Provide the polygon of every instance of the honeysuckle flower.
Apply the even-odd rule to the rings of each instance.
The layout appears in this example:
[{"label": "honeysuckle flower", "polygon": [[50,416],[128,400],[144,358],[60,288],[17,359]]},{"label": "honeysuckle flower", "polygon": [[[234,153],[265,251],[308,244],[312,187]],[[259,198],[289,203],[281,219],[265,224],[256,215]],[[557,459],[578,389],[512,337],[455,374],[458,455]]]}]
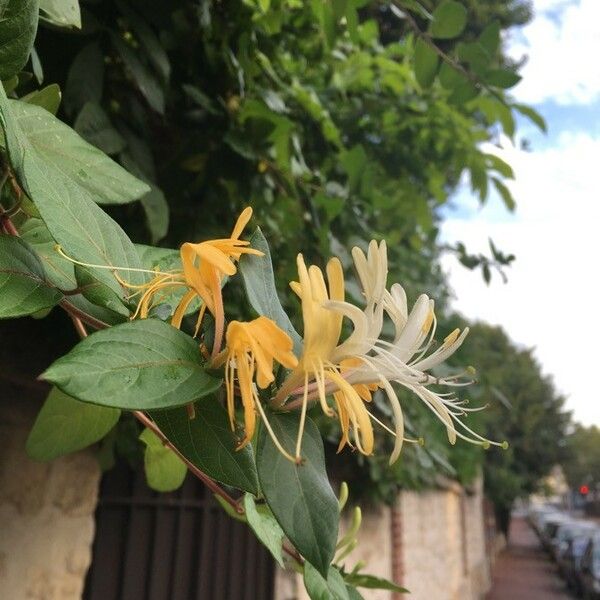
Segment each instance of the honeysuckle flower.
[{"label": "honeysuckle flower", "polygon": [[263,389],[274,381],[273,367],[274,361],[289,369],[296,367],[299,362],[293,353],[293,343],[290,337],[269,318],[262,316],[250,322],[231,321],[228,326],[226,334],[226,348],[212,360],[214,368],[224,366],[227,406],[231,427],[235,430],[235,382],[237,378],[244,414],[244,437],[238,448],[242,448],[251,440],[255,430],[257,410],[261,416],[273,440],[282,453],[291,460],[296,460],[281,447],[272,430],[258,396],[257,386]]},{"label": "honeysuckle flower", "polygon": [[135,289],[140,296],[137,308],[132,318],[146,318],[151,308],[158,303],[166,294],[183,287],[187,290],[176,307],[171,322],[173,326],[180,328],[184,315],[194,299],[199,298],[202,302],[196,327],[196,333],[207,309],[215,319],[215,330],[213,352],[213,357],[221,347],[225,320],[221,288],[223,276],[233,276],[237,271],[235,263],[244,254],[264,255],[259,251],[248,246],[250,242],[238,239],[252,215],[252,209],[248,206],[240,215],[229,238],[210,240],[198,243],[185,242],[180,249],[182,269],[166,272],[155,271],[153,278],[148,283],[138,286],[131,285],[119,278],[120,282],[127,287]]},{"label": "honeysuckle flower", "polygon": [[[309,341],[316,331],[327,332],[327,323],[336,325],[330,329],[334,334],[320,337],[321,346],[311,340],[305,350],[305,357],[280,390],[275,400],[282,404],[288,394],[297,397],[287,405],[291,409],[301,404],[304,414],[308,399],[318,398],[326,415],[334,416],[326,398],[331,393],[342,431],[339,449],[350,443],[349,433],[352,425],[356,447],[365,454],[372,452],[373,437],[370,419],[376,422],[395,436],[395,445],[390,457],[390,464],[398,458],[404,441],[404,421],[400,402],[392,384],[397,384],[413,392],[445,425],[450,443],[455,443],[457,437],[485,446],[492,443],[471,430],[460,418],[477,409],[465,408],[466,401],[460,401],[453,393],[436,391],[437,386],[452,388],[473,383],[471,370],[441,378],[429,373],[458,350],[468,333],[468,327],[463,331],[456,329],[432,352],[437,323],[434,310],[434,301],[424,294],[418,298],[409,315],[405,290],[395,283],[388,292],[385,288],[387,275],[387,259],[385,243],[370,242],[367,256],[359,249],[354,247],[352,253],[366,303],[362,309],[344,300],[344,293],[335,295],[323,293],[324,283],[317,286],[320,290],[315,293],[314,285],[318,280],[316,267],[311,267],[314,278],[307,277],[303,261],[299,261],[300,282],[292,285],[302,302],[305,331],[309,333]],[[390,429],[366,408],[373,390],[380,387],[387,396],[393,414],[394,430]],[[351,321],[354,329],[345,341],[338,343],[341,324],[326,315],[327,310]],[[387,341],[381,337],[384,312],[396,327],[393,341]],[[318,358],[308,350],[318,349]]]},{"label": "honeysuckle flower", "polygon": [[[469,369],[462,373],[440,378],[427,372],[443,362],[458,350],[469,332],[467,327],[462,332],[457,328],[446,337],[441,346],[431,353],[427,354],[433,343],[437,323],[434,310],[434,301],[424,294],[419,297],[408,316],[405,291],[397,283],[383,297],[385,311],[395,325],[395,334],[393,342],[371,338],[362,340],[365,348],[371,343],[370,351],[354,358],[361,360],[363,365],[347,375],[346,379],[352,384],[369,383],[377,379],[389,398],[396,425],[396,444],[391,457],[391,463],[398,457],[402,443],[400,432],[403,428],[402,413],[397,396],[390,384],[396,383],[408,389],[418,396],[446,426],[450,443],[454,444],[457,437],[485,446],[492,444],[502,445],[484,438],[470,429],[460,418],[480,408],[465,408],[465,401],[461,401],[452,393],[432,391],[429,386],[440,386],[449,388],[471,384],[473,372]],[[330,309],[339,311],[353,320],[354,333],[365,330],[366,317],[360,317],[359,313],[329,302]],[[466,431],[469,435],[462,433],[460,428]]]},{"label": "honeysuckle flower", "polygon": [[342,315],[325,307],[328,301],[344,302],[344,282],[343,271],[340,261],[336,258],[331,259],[326,266],[328,286],[321,270],[312,264],[308,269],[301,254],[297,259],[299,281],[291,283],[292,289],[300,296],[304,328],[303,351],[298,364],[282,385],[275,399],[277,405],[281,405],[292,391],[300,386],[302,390],[301,416],[296,447],[296,458],[300,459],[302,438],[308,402],[309,381],[316,384],[317,395],[324,413],[331,417],[335,415],[333,409],[327,404],[326,387],[329,382],[335,389],[340,423],[347,439],[350,426],[354,431],[355,442],[360,451],[366,454],[372,454],[374,442],[372,428],[368,413],[358,392],[341,374],[341,366],[332,361],[332,357],[338,344],[341,331]]}]

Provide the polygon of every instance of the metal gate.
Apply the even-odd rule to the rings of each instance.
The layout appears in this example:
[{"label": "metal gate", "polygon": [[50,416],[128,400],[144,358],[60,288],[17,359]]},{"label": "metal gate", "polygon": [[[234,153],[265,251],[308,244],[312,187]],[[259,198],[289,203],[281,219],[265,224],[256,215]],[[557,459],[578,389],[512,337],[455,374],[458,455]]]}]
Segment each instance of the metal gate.
[{"label": "metal gate", "polygon": [[273,596],[274,565],[270,556],[245,525],[228,517],[199,481],[189,475],[180,490],[167,494],[158,494],[147,487],[143,473],[133,471],[124,464],[111,470],[103,477],[96,517],[96,535],[93,547],[93,558],[86,582],[83,600],[270,600]]}]

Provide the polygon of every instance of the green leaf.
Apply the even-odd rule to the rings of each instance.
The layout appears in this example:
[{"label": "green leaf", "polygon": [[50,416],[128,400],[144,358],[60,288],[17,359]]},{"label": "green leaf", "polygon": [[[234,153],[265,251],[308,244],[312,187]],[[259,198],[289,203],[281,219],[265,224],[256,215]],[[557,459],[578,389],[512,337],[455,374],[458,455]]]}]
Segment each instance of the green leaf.
[{"label": "green leaf", "polygon": [[433,21],[430,23],[428,31],[433,38],[440,39],[452,39],[458,37],[465,28],[467,20],[467,10],[462,4],[454,0],[445,0],[433,11]]},{"label": "green leaf", "polygon": [[485,74],[484,80],[487,84],[504,89],[511,88],[521,81],[521,76],[509,69],[492,69]]},{"label": "green leaf", "polygon": [[133,176],[109,157],[86,141],[65,124],[47,112],[19,101],[9,101],[10,109],[14,118],[28,145],[35,153],[35,159],[54,171],[57,175],[70,180],[76,185],[88,192],[91,199],[100,204],[122,204],[136,200],[149,191],[148,185]]},{"label": "green leaf", "polygon": [[240,450],[237,449],[238,444],[234,434],[231,430],[227,412],[214,396],[209,396],[195,403],[195,417],[190,420],[186,408],[152,412],[151,416],[158,426],[183,456],[211,477],[222,483],[258,495],[258,480],[251,447],[247,446]]},{"label": "green leaf", "polygon": [[306,561],[304,565],[304,582],[306,590],[311,600],[351,600],[343,578],[339,571],[334,566],[330,567],[326,579],[318,571],[310,562]]},{"label": "green leaf", "polygon": [[19,78],[16,74],[14,76],[6,80],[2,81],[2,84],[7,95],[12,93],[17,87],[19,83]]},{"label": "green leaf", "polygon": [[68,72],[64,93],[64,106],[67,114],[72,115],[78,112],[88,102],[101,103],[104,79],[104,60],[102,52],[98,43],[94,42],[84,47],[75,57]]},{"label": "green leaf", "polygon": [[467,81],[455,87],[448,99],[448,102],[457,105],[461,105],[476,97],[479,93],[479,91],[473,83]]},{"label": "green leaf", "polygon": [[341,153],[339,159],[342,166],[348,176],[348,186],[351,191],[357,189],[361,181],[366,166],[368,162],[368,158],[366,152],[361,144],[357,144],[350,149]]},{"label": "green leaf", "polygon": [[[414,0],[403,0],[402,4],[407,8],[416,13],[421,17],[429,21],[433,20],[433,16],[431,14],[421,3]],[[391,9],[398,8],[394,6],[396,5],[391,5]],[[405,18],[399,15],[394,10],[399,18]]]},{"label": "green leaf", "polygon": [[[43,264],[47,280],[53,285],[62,290],[73,290],[78,286],[73,263],[65,259],[56,252],[55,248],[56,242],[41,219],[29,218],[20,228],[21,237],[32,247]],[[125,320],[124,316],[93,304],[81,294],[75,294],[63,299],[85,313],[107,324],[116,324]]]},{"label": "green leaf", "polygon": [[346,582],[356,587],[360,587],[370,589],[379,589],[391,591],[399,593],[409,593],[408,590],[388,580],[374,575],[358,573],[345,573],[344,578]]},{"label": "green leaf", "polygon": [[415,45],[414,61],[415,73],[416,78],[419,84],[424,88],[430,87],[435,78],[438,69],[439,61],[439,57],[431,47],[423,39],[418,39]]},{"label": "green leaf", "polygon": [[150,233],[152,242],[156,243],[167,235],[169,223],[169,206],[163,193],[157,186],[150,184],[151,191],[145,195],[140,200],[145,213],[147,226]]},{"label": "green leaf", "polygon": [[[285,458],[275,446],[265,427],[261,427],[257,444],[257,465],[259,479],[264,496],[275,517],[285,533],[298,551],[323,575],[327,573],[334,555],[338,532],[339,516],[337,500],[328,480],[325,468],[323,445],[318,428],[311,420],[307,419],[302,445],[303,464],[298,465]],[[272,414],[269,419],[276,437],[285,448],[293,454],[298,432],[299,414]]]},{"label": "green leaf", "polygon": [[103,438],[116,425],[121,412],[117,409],[87,404],[74,399],[53,387],[38,415],[27,440],[26,449],[29,456],[35,460],[48,461],[63,455],[85,448]]},{"label": "green leaf", "polygon": [[489,154],[485,153],[484,156],[487,162],[489,167],[495,170],[500,173],[504,177],[510,179],[514,179],[515,176],[512,167],[501,158],[493,154]]},{"label": "green leaf", "polygon": [[144,467],[148,486],[159,492],[168,492],[176,490],[182,485],[187,473],[187,467],[173,451],[163,444],[159,437],[149,429],[145,429],[140,435],[139,438],[146,446],[144,454]]},{"label": "green leaf", "polygon": [[[36,46],[32,47],[30,56],[31,58],[31,65],[34,77],[39,85],[43,84],[44,76],[43,67],[39,56],[35,47]],[[18,76],[21,77],[21,74]]]},{"label": "green leaf", "polygon": [[[118,268],[122,276],[134,284],[144,283],[146,277],[140,273],[129,269],[140,268],[139,258],[132,243],[122,229],[93,202],[99,198],[91,192],[96,189],[114,198],[145,191],[144,185],[132,177],[97,150],[82,140],[74,132],[43,109],[17,101],[9,101],[0,89],[0,113],[11,163],[25,192],[33,201],[52,236],[70,256],[84,262]],[[124,292],[111,271],[96,269],[95,276],[120,295]],[[76,171],[73,164],[68,165],[69,148],[72,153],[76,147],[81,152],[75,160],[80,169]],[[89,169],[83,160],[85,156],[91,161],[93,169]],[[126,191],[116,189],[118,182],[127,186]]]},{"label": "green leaf", "polygon": [[468,82],[465,76],[456,69],[445,62],[440,66],[439,76],[439,80],[441,84],[445,89],[452,90]]},{"label": "green leaf", "polygon": [[37,90],[22,97],[21,100],[43,108],[53,115],[57,114],[61,101],[61,92],[60,87],[56,84],[51,84],[40,90]]},{"label": "green leaf", "polygon": [[478,39],[479,44],[485,49],[490,59],[494,59],[500,48],[501,37],[500,36],[500,25],[498,21],[494,21],[487,25],[480,35]]},{"label": "green leaf", "polygon": [[263,252],[264,256],[243,255],[239,262],[239,271],[243,280],[248,300],[257,313],[271,319],[290,336],[294,344],[294,352],[299,356],[302,346],[302,339],[295,330],[289,318],[283,309],[279,300],[276,287],[269,246],[261,230],[257,227],[250,239],[251,247]]},{"label": "green leaf", "polygon": [[491,59],[484,47],[478,42],[465,43],[461,42],[457,44],[456,51],[458,56],[461,61],[468,63],[470,67],[476,74],[480,75],[488,69]]},{"label": "green leaf", "polygon": [[40,0],[40,7],[41,17],[49,22],[53,25],[60,27],[81,29],[81,14],[78,0]]},{"label": "green leaf", "polygon": [[28,61],[37,32],[39,5],[38,0],[3,0],[0,4],[0,79],[5,80],[19,73]]},{"label": "green leaf", "polygon": [[126,152],[121,155],[121,163],[132,173],[148,184],[150,191],[141,197],[140,201],[145,213],[147,226],[151,236],[152,242],[156,243],[167,235],[170,220],[169,215],[169,206],[162,190],[153,183],[150,176],[135,160],[130,153]]},{"label": "green leaf", "polygon": [[512,104],[513,108],[531,120],[539,129],[545,133],[547,133],[547,125],[545,119],[535,110],[529,106],[521,104]]},{"label": "green leaf", "polygon": [[363,596],[355,589],[357,588],[352,587],[348,584],[346,587],[349,598],[349,600],[365,600]]},{"label": "green leaf", "polygon": [[124,304],[123,299],[110,288],[97,280],[89,269],[75,265],[74,272],[78,288],[82,289],[82,295],[90,302],[95,305],[106,308],[126,318],[130,316],[130,311]]},{"label": "green leaf", "polygon": [[0,234],[0,318],[10,318],[28,315],[53,306],[61,300],[62,294],[47,281],[42,263],[35,253],[27,243],[19,238]]},{"label": "green leaf", "polygon": [[186,334],[159,320],[146,319],[122,324],[96,332],[80,342],[73,350],[53,363],[41,376],[68,394],[83,401],[130,410],[145,410],[169,408],[184,405],[210,394],[220,387],[221,382],[207,374],[200,363],[200,353],[196,342]]},{"label": "green leaf", "polygon": [[147,23],[139,15],[123,2],[118,2],[118,7],[121,12],[127,19],[136,37],[145,51],[147,57],[154,68],[164,83],[168,83],[171,68],[168,57],[161,43]]},{"label": "green leaf", "polygon": [[133,49],[121,39],[115,35],[111,36],[112,43],[122,59],[123,63],[133,82],[145,98],[152,109],[160,114],[164,114],[165,106],[165,102],[164,93],[160,85],[154,76],[140,60]]},{"label": "green leaf", "polygon": [[121,135],[113,126],[103,108],[98,104],[94,102],[86,102],[76,118],[74,126],[75,131],[84,139],[91,144],[107,154],[116,154],[122,151],[126,145],[125,141]]},{"label": "green leaf", "polygon": [[492,177],[492,180],[496,189],[500,195],[507,209],[512,212],[516,209],[516,203],[510,191],[504,183],[496,177]]},{"label": "green leaf", "polygon": [[206,94],[198,88],[189,84],[183,84],[182,89],[191,100],[211,114],[216,116],[220,116],[224,113],[215,102]]},{"label": "green leaf", "polygon": [[282,568],[284,567],[282,552],[282,546],[284,534],[281,528],[275,519],[267,505],[264,504],[256,505],[254,498],[251,494],[246,493],[244,497],[244,507],[247,521],[257,537],[265,546],[269,550],[273,557]]}]

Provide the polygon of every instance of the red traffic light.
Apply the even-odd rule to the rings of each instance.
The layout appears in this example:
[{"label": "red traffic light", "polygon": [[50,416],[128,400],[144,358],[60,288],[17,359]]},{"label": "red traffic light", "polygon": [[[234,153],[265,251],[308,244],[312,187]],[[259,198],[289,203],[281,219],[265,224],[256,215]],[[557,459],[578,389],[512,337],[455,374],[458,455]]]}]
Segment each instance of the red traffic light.
[{"label": "red traffic light", "polygon": [[580,494],[583,495],[587,495],[589,492],[589,487],[586,485],[581,485],[579,489]]}]

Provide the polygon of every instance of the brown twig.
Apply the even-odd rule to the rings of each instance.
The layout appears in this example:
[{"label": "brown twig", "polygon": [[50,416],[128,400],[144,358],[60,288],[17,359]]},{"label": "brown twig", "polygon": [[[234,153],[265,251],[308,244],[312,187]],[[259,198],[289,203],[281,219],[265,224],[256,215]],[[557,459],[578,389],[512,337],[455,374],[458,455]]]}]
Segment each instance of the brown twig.
[{"label": "brown twig", "polygon": [[231,506],[239,514],[244,514],[244,510],[239,503],[226,492],[213,480],[185,457],[170,441],[159,428],[146,414],[141,411],[133,411],[134,417],[141,423],[157,435],[163,444],[175,453],[186,465],[188,469],[210,489],[213,493],[221,498]]},{"label": "brown twig", "polygon": [[283,544],[282,545],[282,550],[291,557],[299,563],[299,565],[303,566],[304,564],[304,560],[295,548],[292,548],[288,547],[285,543]]},{"label": "brown twig", "polygon": [[75,306],[64,297],[58,304],[73,318],[76,318],[96,330],[109,328],[110,325],[86,313]]}]

